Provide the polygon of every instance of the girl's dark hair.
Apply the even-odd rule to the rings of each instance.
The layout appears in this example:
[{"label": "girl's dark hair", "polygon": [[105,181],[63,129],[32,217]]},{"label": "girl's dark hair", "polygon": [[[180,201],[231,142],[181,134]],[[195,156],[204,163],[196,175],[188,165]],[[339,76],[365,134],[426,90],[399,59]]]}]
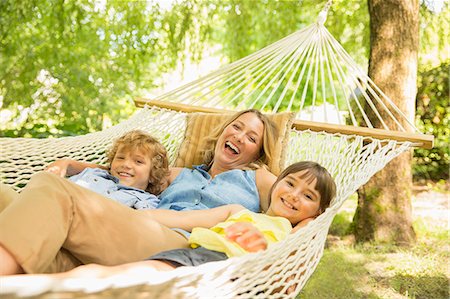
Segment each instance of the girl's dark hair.
[{"label": "girl's dark hair", "polygon": [[150,168],[149,183],[146,189],[147,192],[157,195],[161,192],[168,179],[169,171],[169,166],[166,149],[160,142],[146,132],[139,130],[132,130],[117,139],[108,153],[107,160],[110,166],[114,158],[120,145],[122,145],[128,150],[133,150],[138,149],[146,152],[151,158],[152,167]]},{"label": "girl's dark hair", "polygon": [[269,193],[269,205],[271,198],[272,192],[275,186],[284,178],[290,174],[299,172],[300,171],[307,170],[307,176],[312,178],[310,179],[316,178],[317,180],[315,188],[319,193],[321,198],[320,201],[320,214],[324,212],[327,207],[329,207],[331,200],[335,197],[336,193],[336,185],[333,178],[330,174],[324,167],[319,164],[315,162],[309,161],[301,161],[293,164],[289,166],[280,174],[275,182],[272,186]]}]

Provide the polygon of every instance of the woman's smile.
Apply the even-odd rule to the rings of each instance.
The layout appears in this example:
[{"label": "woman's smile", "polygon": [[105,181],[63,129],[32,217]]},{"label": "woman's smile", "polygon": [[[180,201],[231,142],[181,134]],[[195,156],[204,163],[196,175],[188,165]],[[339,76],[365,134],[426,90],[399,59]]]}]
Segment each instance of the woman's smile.
[{"label": "woman's smile", "polygon": [[232,154],[237,155],[240,153],[240,150],[236,145],[229,141],[228,140],[225,144],[225,149],[230,149],[228,150],[232,152]]},{"label": "woman's smile", "polygon": [[226,127],[218,139],[214,156],[215,163],[223,164],[221,167],[228,169],[233,169],[245,166],[253,161],[257,160],[260,154],[262,143],[262,139],[264,132],[264,125],[255,113],[244,113]]}]

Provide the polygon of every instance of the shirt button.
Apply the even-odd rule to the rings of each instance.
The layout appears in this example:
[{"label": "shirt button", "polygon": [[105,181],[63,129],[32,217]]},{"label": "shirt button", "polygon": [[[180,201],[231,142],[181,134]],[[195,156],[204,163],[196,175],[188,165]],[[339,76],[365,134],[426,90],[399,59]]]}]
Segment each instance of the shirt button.
[{"label": "shirt button", "polygon": [[112,193],[108,190],[107,193],[108,194]]},{"label": "shirt button", "polygon": [[95,182],[99,181],[95,178],[92,180]]}]

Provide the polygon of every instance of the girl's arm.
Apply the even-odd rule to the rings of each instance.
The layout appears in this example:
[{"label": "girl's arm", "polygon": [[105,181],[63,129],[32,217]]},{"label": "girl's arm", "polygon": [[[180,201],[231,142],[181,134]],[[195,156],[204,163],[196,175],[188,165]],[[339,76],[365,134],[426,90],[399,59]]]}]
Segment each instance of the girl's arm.
[{"label": "girl's arm", "polygon": [[241,205],[233,204],[231,205],[226,205],[206,210],[200,210],[178,211],[158,209],[152,210],[146,210],[141,212],[145,213],[153,219],[161,224],[170,228],[179,228],[190,232],[195,227],[211,228],[212,227],[220,222],[224,221],[233,214],[244,209]]},{"label": "girl's arm", "polygon": [[262,210],[263,211],[267,211],[267,210],[269,206],[269,195],[271,187],[274,183],[276,180],[276,176],[267,170],[263,168],[261,168],[256,170],[256,183],[259,194],[260,202],[260,206]]},{"label": "girl's arm", "polygon": [[55,161],[51,163],[46,167],[45,171],[49,172],[54,173],[62,177],[68,176],[72,176],[78,174],[86,168],[98,168],[107,170],[107,168],[103,166],[97,164],[79,161],[71,159],[61,159]]}]

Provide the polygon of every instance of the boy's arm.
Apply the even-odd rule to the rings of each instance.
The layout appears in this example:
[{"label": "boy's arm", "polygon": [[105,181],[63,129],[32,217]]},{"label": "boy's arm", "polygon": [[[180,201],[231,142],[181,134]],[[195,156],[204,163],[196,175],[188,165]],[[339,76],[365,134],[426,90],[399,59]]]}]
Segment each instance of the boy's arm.
[{"label": "boy's arm", "polygon": [[55,161],[51,163],[46,167],[45,171],[53,173],[58,175],[62,177],[68,176],[72,176],[81,172],[86,168],[98,168],[107,170],[107,168],[103,166],[97,164],[85,162],[69,159],[61,159]]},{"label": "boy's arm", "polygon": [[158,209],[141,211],[152,218],[154,220],[170,228],[179,228],[190,232],[195,227],[211,228],[212,227],[220,222],[224,221],[233,214],[244,209],[241,205],[233,204],[231,205],[227,205],[205,210],[200,210],[178,211]]}]

